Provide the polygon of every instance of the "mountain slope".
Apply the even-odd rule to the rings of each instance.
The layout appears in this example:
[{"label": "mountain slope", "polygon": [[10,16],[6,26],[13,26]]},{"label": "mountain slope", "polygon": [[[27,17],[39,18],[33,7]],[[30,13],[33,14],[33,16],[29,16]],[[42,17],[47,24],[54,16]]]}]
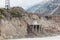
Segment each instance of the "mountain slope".
[{"label": "mountain slope", "polygon": [[54,11],[53,15],[60,15],[60,5],[55,12]]},{"label": "mountain slope", "polygon": [[59,6],[54,3],[60,3],[60,0],[56,1],[58,0],[52,0],[54,1],[50,1],[44,4],[39,4],[35,5],[28,9],[26,10],[29,12],[41,14],[48,14],[52,12],[54,11],[52,10],[54,10]]}]

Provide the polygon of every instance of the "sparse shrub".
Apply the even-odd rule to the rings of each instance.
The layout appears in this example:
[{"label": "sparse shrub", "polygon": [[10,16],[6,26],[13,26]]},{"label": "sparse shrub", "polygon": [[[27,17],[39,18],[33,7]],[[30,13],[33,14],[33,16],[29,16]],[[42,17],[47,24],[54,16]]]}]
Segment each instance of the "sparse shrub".
[{"label": "sparse shrub", "polygon": [[13,12],[12,14],[11,12],[12,17],[21,17],[21,13],[17,13]]},{"label": "sparse shrub", "polygon": [[2,19],[4,14],[3,12],[5,11],[2,9],[0,9],[0,19]]},{"label": "sparse shrub", "polygon": [[0,15],[4,15],[5,17],[4,9],[0,9]]},{"label": "sparse shrub", "polygon": [[4,16],[0,15],[0,19],[4,18],[2,17]]},{"label": "sparse shrub", "polygon": [[0,14],[3,14],[4,10],[2,9],[0,9]]}]

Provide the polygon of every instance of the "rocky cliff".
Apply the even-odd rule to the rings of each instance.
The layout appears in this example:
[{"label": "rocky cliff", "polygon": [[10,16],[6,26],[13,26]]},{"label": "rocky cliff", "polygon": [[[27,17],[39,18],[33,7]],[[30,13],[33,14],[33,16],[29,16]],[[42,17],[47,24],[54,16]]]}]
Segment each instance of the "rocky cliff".
[{"label": "rocky cliff", "polygon": [[[40,37],[49,36],[56,35],[60,34],[60,23],[59,19],[60,21],[60,16],[46,15],[41,14],[37,14],[27,13],[26,11],[19,7],[15,7],[11,8],[9,11],[8,9],[8,13],[6,9],[0,9],[0,29],[1,27],[0,31],[1,37],[9,39],[10,38],[19,38],[32,37]],[[41,25],[42,31],[40,33],[36,32],[36,34],[34,30],[33,34],[31,33],[32,34],[28,34],[27,30],[28,32],[27,28],[28,30],[28,25],[31,25],[36,23],[37,22],[37,24]],[[34,22],[35,20],[36,22]],[[30,29],[29,31],[31,31]]]}]

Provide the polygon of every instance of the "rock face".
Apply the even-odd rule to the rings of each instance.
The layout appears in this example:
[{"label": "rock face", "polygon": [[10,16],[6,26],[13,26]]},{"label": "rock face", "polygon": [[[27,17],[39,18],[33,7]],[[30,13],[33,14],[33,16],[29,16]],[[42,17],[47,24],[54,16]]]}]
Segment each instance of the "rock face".
[{"label": "rock face", "polygon": [[[41,15],[41,14],[30,14],[24,11],[23,9],[17,7],[17,8],[11,8],[9,13],[10,13],[10,17],[7,18],[7,15],[5,15],[6,14],[6,11],[3,12],[1,12],[1,14],[0,15],[2,15],[2,16],[0,16],[0,26],[1,28],[0,28],[0,36],[7,39],[12,39],[12,38],[15,38],[16,39],[16,38],[26,38],[26,37],[44,37],[44,36],[53,36],[54,35],[54,36],[59,34],[60,35],[60,16],[53,16],[53,15],[49,15],[48,17],[47,15],[43,15],[43,14]],[[4,11],[0,9],[0,11]],[[12,17],[11,19],[10,17]],[[37,31],[35,29],[37,29]],[[38,29],[40,29],[40,30],[38,30]],[[31,32],[31,30],[33,31]],[[30,31],[31,33],[29,33]],[[33,26],[31,27],[31,26]],[[7,12],[8,13],[8,12]],[[2,17],[3,16],[3,17]],[[8,19],[9,18],[9,19]],[[40,28],[39,28],[40,27]],[[29,29],[29,30],[28,29]],[[39,31],[39,32],[38,32]]]},{"label": "rock face", "polygon": [[[25,37],[44,37],[44,36],[53,36],[53,35],[58,35],[60,33],[60,22],[57,21],[60,19],[60,17],[57,17],[58,19],[56,19],[56,17],[52,16],[53,17],[47,20],[46,18],[43,16],[39,18],[39,16],[34,14],[29,16],[28,14],[20,18],[13,18],[11,20],[7,20],[7,19],[1,19],[0,26],[1,27],[1,35],[3,38],[7,38],[7,39],[10,38],[11,39],[11,38],[25,38]],[[36,33],[33,33],[33,32],[31,33],[31,34],[28,34],[28,30],[27,30],[28,29],[28,26],[26,26],[31,24],[32,25],[34,21],[37,21],[37,23],[39,23],[37,24],[38,25],[38,24],[41,25],[42,30],[41,31],[40,33],[36,32]],[[34,17],[33,17],[34,16]],[[32,33],[33,33],[33,34]]]},{"label": "rock face", "polygon": [[26,29],[27,25],[26,23],[22,18],[23,13],[25,16],[26,13],[24,9],[20,7],[12,7],[14,8],[10,8],[7,13],[7,10],[4,8],[0,8],[0,20],[1,32],[1,36],[4,38],[18,38],[25,37],[26,34],[27,36],[27,30],[26,32],[27,28]]},{"label": "rock face", "polygon": [[22,20],[17,19],[19,18],[14,18],[10,20],[5,20],[7,19],[3,20],[2,18],[1,23],[1,35],[5,38],[18,38],[25,37],[26,33],[27,34],[26,30],[27,24]]}]

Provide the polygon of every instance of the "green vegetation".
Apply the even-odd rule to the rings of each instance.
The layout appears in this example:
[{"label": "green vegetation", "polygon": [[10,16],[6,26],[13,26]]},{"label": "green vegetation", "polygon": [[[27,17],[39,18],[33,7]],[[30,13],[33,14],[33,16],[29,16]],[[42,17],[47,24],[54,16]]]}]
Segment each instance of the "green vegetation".
[{"label": "green vegetation", "polygon": [[14,12],[10,14],[13,16],[11,17],[21,17],[22,16],[21,13],[16,12],[18,13]]},{"label": "green vegetation", "polygon": [[0,14],[3,14],[4,10],[2,9],[0,9]]},{"label": "green vegetation", "polygon": [[3,15],[0,15],[0,19],[4,18],[3,17]]},{"label": "green vegetation", "polygon": [[[23,14],[21,14],[25,11],[21,9],[23,8],[17,7],[16,7],[14,8],[9,9],[9,12],[6,12],[8,11],[4,8],[0,8],[0,19],[4,17],[8,17],[12,16],[10,17],[22,17]],[[8,13],[9,13],[9,14],[8,15]],[[9,16],[9,15],[10,15],[10,16]]]},{"label": "green vegetation", "polygon": [[3,14],[4,10],[0,8],[0,19],[2,19],[4,14],[4,12]]}]

